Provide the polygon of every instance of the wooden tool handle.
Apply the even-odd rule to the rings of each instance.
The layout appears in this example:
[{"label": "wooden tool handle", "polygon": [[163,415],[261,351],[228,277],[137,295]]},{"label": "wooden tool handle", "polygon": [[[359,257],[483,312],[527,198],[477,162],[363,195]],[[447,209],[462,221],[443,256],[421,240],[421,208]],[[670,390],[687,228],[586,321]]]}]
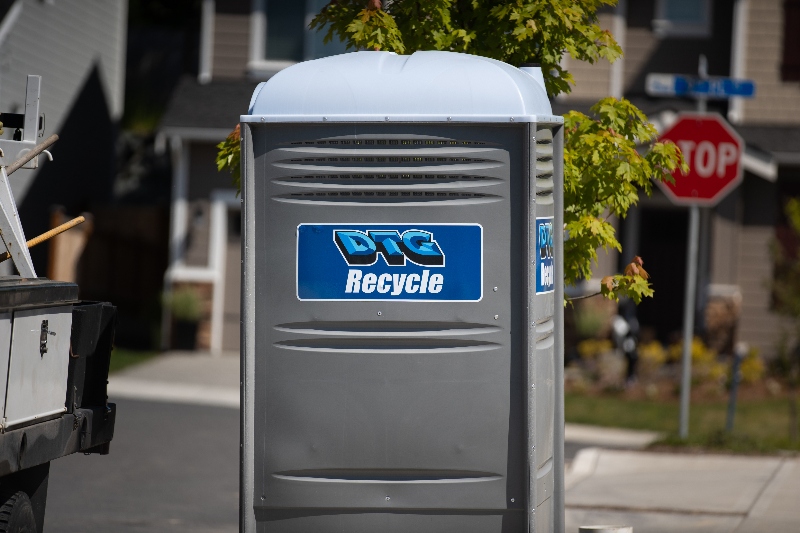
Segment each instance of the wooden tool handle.
[{"label": "wooden tool handle", "polygon": [[[27,248],[31,248],[84,222],[85,218],[83,216],[79,216],[46,232],[26,242]],[[5,254],[0,255],[0,263],[12,257],[7,251]]]}]

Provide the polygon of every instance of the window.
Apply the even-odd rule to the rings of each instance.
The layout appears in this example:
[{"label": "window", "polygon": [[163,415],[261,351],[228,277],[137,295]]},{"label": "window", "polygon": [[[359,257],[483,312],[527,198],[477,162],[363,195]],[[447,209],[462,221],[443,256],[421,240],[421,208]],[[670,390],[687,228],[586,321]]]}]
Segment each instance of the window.
[{"label": "window", "polygon": [[296,1],[272,0],[267,2],[266,9],[266,39],[265,60],[279,60],[300,61],[304,59],[304,31],[306,12],[304,2]]},{"label": "window", "polygon": [[653,30],[660,37],[682,37],[705,38],[711,37],[711,0],[657,0],[655,18],[653,22]]},{"label": "window", "polygon": [[800,34],[797,30],[800,26],[800,0],[786,0],[784,3],[784,29],[783,54],[781,68],[781,77],[783,81],[800,81]]},{"label": "window", "polygon": [[314,17],[330,0],[254,0],[252,34],[250,70],[255,75],[269,75],[296,62],[344,53],[346,45],[335,39],[330,43],[323,43],[325,31],[312,31],[307,28]]}]

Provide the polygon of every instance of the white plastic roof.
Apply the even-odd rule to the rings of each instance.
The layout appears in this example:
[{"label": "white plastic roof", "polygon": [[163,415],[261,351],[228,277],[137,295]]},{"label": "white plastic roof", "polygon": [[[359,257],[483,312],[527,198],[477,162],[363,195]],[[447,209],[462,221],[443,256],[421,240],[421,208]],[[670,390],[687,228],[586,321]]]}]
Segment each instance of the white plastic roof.
[{"label": "white plastic roof", "polygon": [[388,52],[362,51],[323,58],[290,66],[257,87],[252,97],[248,115],[241,116],[242,122],[355,121],[523,121],[562,121],[561,117],[553,117],[551,106],[544,89],[534,75],[497,60],[466,54],[436,51],[417,52],[404,56]]}]

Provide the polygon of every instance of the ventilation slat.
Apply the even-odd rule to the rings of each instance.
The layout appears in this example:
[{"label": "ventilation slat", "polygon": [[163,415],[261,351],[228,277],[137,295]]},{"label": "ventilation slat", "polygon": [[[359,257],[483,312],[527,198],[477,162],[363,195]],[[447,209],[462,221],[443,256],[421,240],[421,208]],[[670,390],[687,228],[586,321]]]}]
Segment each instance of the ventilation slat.
[{"label": "ventilation slat", "polygon": [[366,172],[373,174],[393,174],[413,169],[414,173],[421,174],[433,173],[476,174],[494,169],[501,168],[504,164],[497,162],[488,162],[486,163],[460,164],[429,166],[424,165],[411,167],[391,166],[359,167],[288,163],[274,163],[274,167],[310,174],[328,174],[332,173],[355,174],[362,174]]},{"label": "ventilation slat", "polygon": [[294,142],[271,152],[270,164],[275,171],[273,183],[295,189],[297,192],[276,195],[271,198],[279,202],[322,205],[438,205],[473,205],[500,201],[500,196],[478,193],[469,190],[505,184],[508,153],[486,142],[461,140],[392,138],[372,139],[337,138]]},{"label": "ventilation slat", "polygon": [[352,191],[384,191],[389,187],[404,186],[408,189],[424,191],[442,191],[454,189],[467,189],[491,186],[501,184],[502,180],[494,178],[465,176],[427,175],[417,175],[405,177],[397,176],[386,176],[378,177],[374,175],[356,176],[352,175],[340,176],[309,176],[274,179],[275,184],[291,187],[308,189],[313,188],[327,190]]},{"label": "ventilation slat", "polygon": [[552,176],[553,172],[553,163],[551,159],[547,161],[537,161],[536,166],[537,176]]},{"label": "ventilation slat", "polygon": [[554,187],[554,182],[552,178],[546,179],[536,179],[536,187],[537,195],[547,192],[551,194]]},{"label": "ventilation slat", "polygon": [[344,148],[377,147],[401,147],[405,148],[416,147],[466,147],[491,146],[495,144],[490,142],[462,140],[445,139],[393,138],[365,138],[344,138],[322,139],[307,141],[297,141],[285,143],[285,145],[298,146],[314,146]]},{"label": "ventilation slat", "polygon": [[365,469],[314,469],[285,471],[272,474],[274,478],[294,481],[317,482],[360,483],[420,483],[424,484],[439,483],[465,483],[491,481],[503,479],[503,475],[487,472],[459,470],[409,469]]},{"label": "ventilation slat", "polygon": [[382,165],[404,166],[438,164],[436,165],[459,164],[466,164],[485,163],[492,162],[492,160],[480,158],[436,156],[421,156],[405,154],[402,156],[367,156],[363,155],[343,157],[335,157],[331,156],[325,157],[295,157],[288,159],[279,160],[278,163],[286,164],[287,163],[322,163],[333,164],[345,163],[349,165],[367,166]]},{"label": "ventilation slat", "polygon": [[307,183],[341,183],[359,181],[360,184],[366,181],[378,182],[384,184],[398,183],[404,180],[413,180],[421,182],[473,181],[500,180],[486,176],[435,173],[431,174],[419,173],[397,174],[378,174],[368,173],[348,174],[339,173],[335,174],[313,174],[290,176],[276,179],[275,182],[289,184],[302,182]]},{"label": "ventilation slat", "polygon": [[431,354],[460,353],[495,350],[499,348],[500,344],[475,340],[447,339],[412,338],[376,338],[367,339],[361,338],[352,339],[346,338],[333,338],[288,340],[276,342],[274,346],[281,349],[314,352],[381,354]]},{"label": "ventilation slat", "polygon": [[540,205],[548,205],[553,204],[554,181],[553,177],[554,173],[553,155],[552,132],[549,128],[536,131],[536,142],[535,147],[536,153],[535,170],[536,178],[535,182],[536,188],[536,202]]},{"label": "ventilation slat", "polygon": [[473,205],[490,203],[500,201],[500,197],[489,195],[448,192],[395,192],[376,192],[366,191],[349,193],[341,192],[295,194],[275,196],[273,200],[286,203],[328,205],[365,205],[363,204],[390,206],[435,206],[444,204],[449,205]]},{"label": "ventilation slat", "polygon": [[544,129],[537,130],[536,135],[536,140],[538,144],[545,144],[552,143],[553,138],[552,129],[546,128]]},{"label": "ventilation slat", "polygon": [[554,331],[554,322],[551,316],[547,316],[537,321],[535,328],[536,342],[540,341],[553,335]]},{"label": "ventilation slat", "polygon": [[552,159],[553,153],[553,148],[552,144],[537,143],[536,148],[536,154],[537,160],[541,160]]},{"label": "ventilation slat", "polygon": [[345,322],[313,321],[305,322],[280,324],[274,327],[279,331],[296,334],[365,337],[389,337],[401,335],[405,337],[433,337],[488,334],[500,331],[499,327],[487,324],[448,322],[412,322],[408,321],[364,322]]}]

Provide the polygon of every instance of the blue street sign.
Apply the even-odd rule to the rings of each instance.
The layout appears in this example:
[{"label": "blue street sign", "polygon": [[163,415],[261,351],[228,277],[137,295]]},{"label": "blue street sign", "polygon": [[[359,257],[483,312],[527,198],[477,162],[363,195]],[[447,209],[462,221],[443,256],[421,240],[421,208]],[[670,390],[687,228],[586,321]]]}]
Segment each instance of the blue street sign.
[{"label": "blue street sign", "polygon": [[706,96],[710,98],[725,99],[732,97],[739,97],[752,98],[755,94],[755,83],[751,80],[736,80],[729,78],[711,78],[704,80],[696,80],[689,90],[691,95]]},{"label": "blue street sign", "polygon": [[734,97],[751,98],[755,96],[755,83],[751,80],[741,80],[719,77],[710,77],[706,79],[701,79],[697,77],[681,75],[652,73],[646,77],[646,92],[653,96],[675,96],[704,97],[710,99],[726,99]]}]

